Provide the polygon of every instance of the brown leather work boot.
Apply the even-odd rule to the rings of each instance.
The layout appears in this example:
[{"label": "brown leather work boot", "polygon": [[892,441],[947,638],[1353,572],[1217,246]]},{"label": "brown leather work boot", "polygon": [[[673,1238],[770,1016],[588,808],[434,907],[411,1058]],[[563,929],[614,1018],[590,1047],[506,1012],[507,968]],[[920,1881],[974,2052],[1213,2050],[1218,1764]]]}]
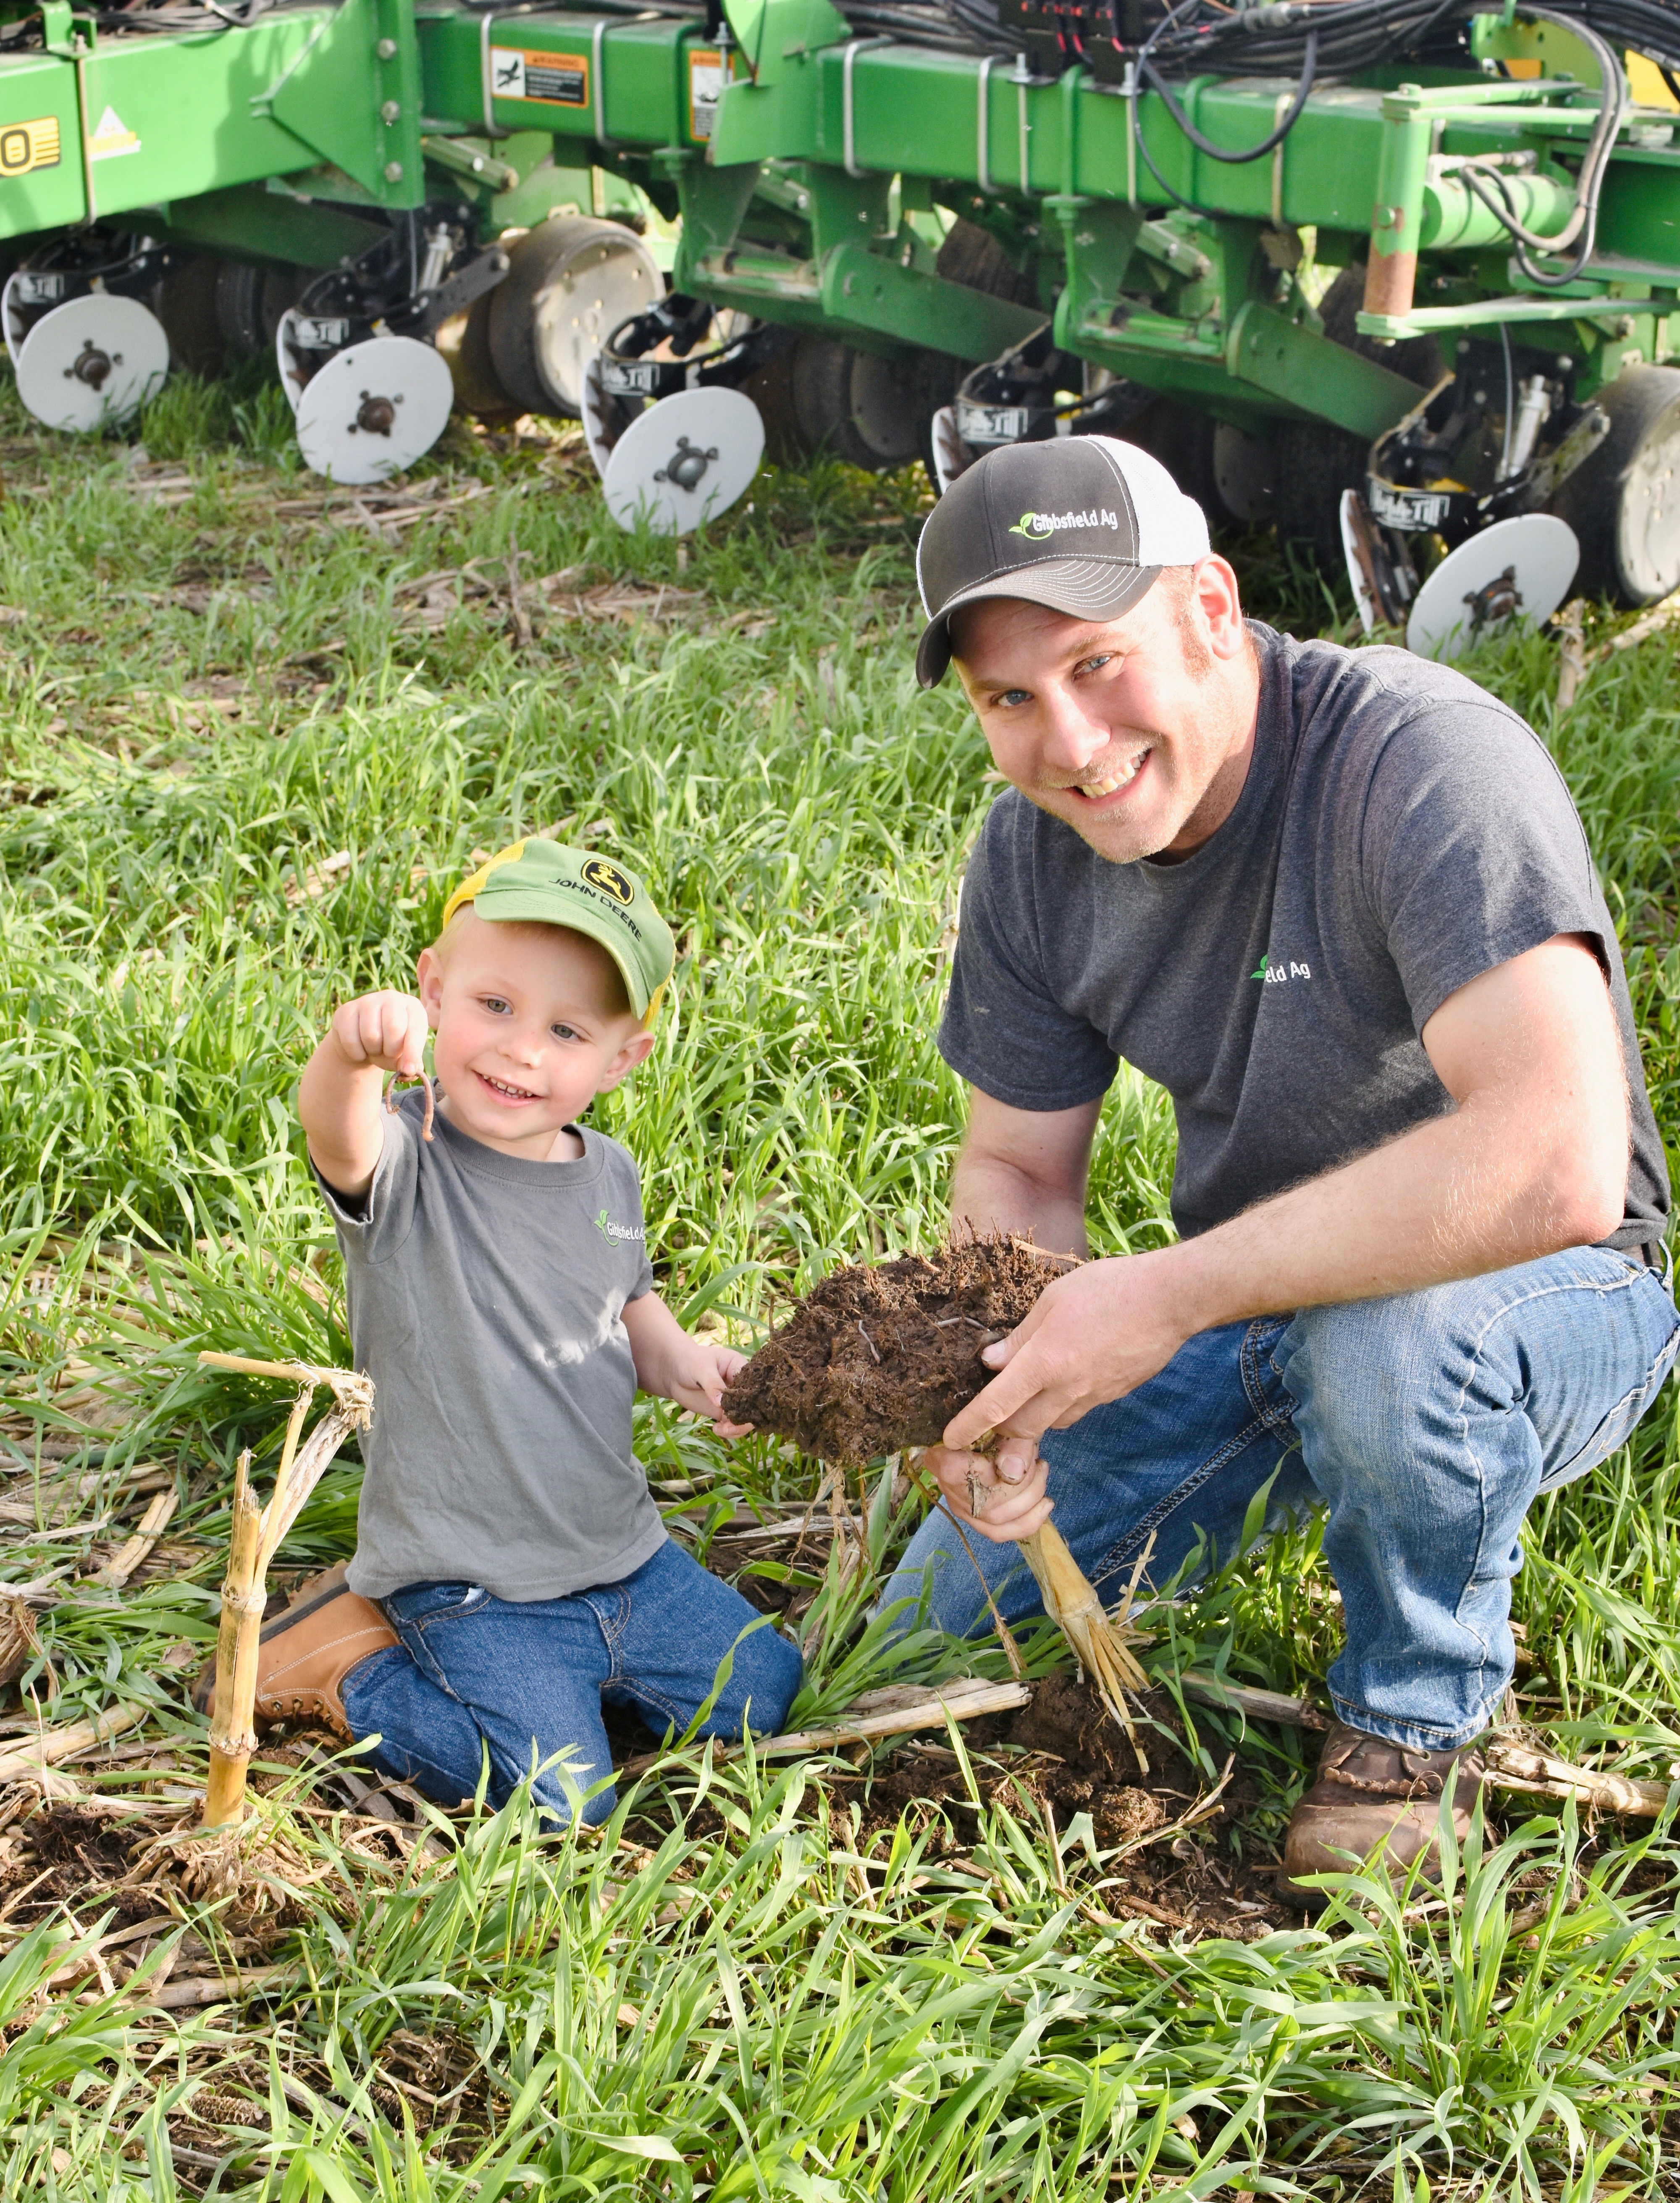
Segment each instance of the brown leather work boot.
[{"label": "brown leather work boot", "polygon": [[1383,1846],[1382,1864],[1396,1881],[1422,1857],[1422,1873],[1434,1880],[1439,1869],[1437,1826],[1442,1789],[1453,1781],[1453,1824],[1460,1841],[1468,1834],[1472,1809],[1486,1771],[1482,1755],[1467,1748],[1440,1751],[1415,1751],[1336,1722],[1326,1739],[1316,1781],[1298,1803],[1288,1823],[1284,1850],[1285,1883],[1297,1900],[1313,1910],[1327,1902],[1327,1892],[1299,1887],[1299,1875],[1346,1871]]},{"label": "brown leather work boot", "polygon": [[[260,1635],[254,1722],[258,1732],[285,1721],[320,1721],[349,1742],[354,1740],[339,1693],[344,1677],[365,1657],[399,1641],[379,1606],[348,1589],[346,1563],[341,1562],[303,1584],[282,1612],[263,1625]],[[194,1704],[204,1714],[214,1714],[215,1664],[213,1658],[200,1673],[193,1693]]]}]

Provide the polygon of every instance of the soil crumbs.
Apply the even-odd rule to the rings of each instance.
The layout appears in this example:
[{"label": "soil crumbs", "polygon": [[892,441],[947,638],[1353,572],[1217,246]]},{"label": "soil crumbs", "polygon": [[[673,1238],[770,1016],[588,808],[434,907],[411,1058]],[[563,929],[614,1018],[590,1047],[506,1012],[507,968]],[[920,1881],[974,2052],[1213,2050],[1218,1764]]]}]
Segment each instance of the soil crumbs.
[{"label": "soil crumbs", "polygon": [[946,1426],[990,1380],[981,1351],[1020,1323],[1048,1284],[1071,1267],[1071,1258],[1057,1256],[1011,1237],[990,1237],[957,1243],[933,1257],[905,1256],[877,1265],[842,1267],[818,1283],[725,1390],[724,1406],[732,1418],[789,1439],[809,1455],[834,1464],[860,1464],[887,1452],[937,1443]]},{"label": "soil crumbs", "polygon": [[[1135,1845],[1105,1871],[1101,1902],[1117,1917],[1138,1918],[1194,1934],[1250,1941],[1302,1923],[1303,1911],[1282,1891],[1276,1853],[1245,1824],[1258,1801],[1254,1783],[1240,1768],[1194,1836],[1178,1828],[1206,1787],[1186,1756],[1177,1710],[1164,1694],[1152,1693],[1130,1704],[1147,1769],[1092,1686],[1071,1676],[1054,1674],[1035,1684],[1032,1702],[1017,1713],[964,1725],[981,1798],[1020,1816],[1047,1815],[1064,1833],[1076,1814],[1089,1814],[1098,1850]],[[962,1769],[948,1746],[909,1746],[877,1770],[867,1789],[860,1842],[895,1827],[901,1815],[924,1804],[939,1807],[951,1828],[948,1836],[930,1829],[933,1857],[964,1857],[969,1849],[964,1820],[973,1804]]]}]

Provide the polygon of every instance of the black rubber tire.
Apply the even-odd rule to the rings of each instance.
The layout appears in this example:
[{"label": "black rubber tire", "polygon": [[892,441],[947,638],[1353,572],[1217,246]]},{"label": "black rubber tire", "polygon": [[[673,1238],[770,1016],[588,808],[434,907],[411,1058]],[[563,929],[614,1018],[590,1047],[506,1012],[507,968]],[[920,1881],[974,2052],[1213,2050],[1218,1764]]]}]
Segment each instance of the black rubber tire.
[{"label": "black rubber tire", "polygon": [[[917,458],[922,453],[923,362],[940,357],[919,353],[902,361],[889,361],[816,334],[808,334],[774,357],[743,386],[764,419],[767,453],[776,464],[798,466],[822,452],[869,472],[889,472]],[[954,380],[963,370],[955,361],[939,361]],[[944,395],[924,408],[929,415]]]},{"label": "black rubber tire", "polygon": [[800,442],[793,397],[793,354],[797,346],[788,344],[775,353],[740,386],[757,405],[764,426],[766,458],[779,467],[797,467],[811,456]]},{"label": "black rubber tire", "polygon": [[976,224],[958,218],[944,238],[935,260],[935,272],[942,278],[1021,304],[1038,307],[1040,302],[1034,269],[1017,269],[1005,251],[987,232]]},{"label": "black rubber tire", "polygon": [[488,424],[502,425],[517,417],[524,410],[502,385],[495,371],[489,348],[488,318],[492,292],[481,293],[465,311],[451,316],[435,332],[434,345],[450,368],[457,409]]},{"label": "black rubber tire", "polygon": [[489,354],[498,380],[521,410],[553,417],[577,418],[586,358],[623,320],[653,305],[664,295],[664,281],[643,240],[622,224],[588,216],[557,215],[528,232],[511,246],[510,272],[490,294],[487,323]]},{"label": "black rubber tire", "polygon": [[301,294],[307,272],[293,266],[262,265],[228,261],[222,263],[216,281],[215,312],[228,359],[234,361],[273,355],[280,319]]},{"label": "black rubber tire", "polygon": [[1581,560],[1574,586],[1580,594],[1612,599],[1631,608],[1658,601],[1680,586],[1680,369],[1643,364],[1630,368],[1597,396],[1612,423],[1608,436],[1558,490],[1549,509],[1572,526],[1581,543]]},{"label": "black rubber tire", "polygon": [[1347,569],[1339,521],[1342,493],[1349,487],[1364,489],[1370,447],[1366,441],[1323,420],[1278,422],[1272,434],[1276,457],[1274,500],[1278,536],[1282,542],[1295,542],[1308,550],[1327,577],[1341,576]]},{"label": "black rubber tire", "polygon": [[[930,445],[932,416],[953,399],[968,366],[950,355],[920,350],[893,362],[811,333],[769,362],[745,386],[764,418],[768,454],[779,464],[798,464],[823,452],[862,470],[887,473],[920,458],[936,487]],[[983,228],[959,219],[946,234],[936,259],[936,273],[946,280],[1023,304],[1039,304],[1035,273],[1017,269],[1003,248]]]},{"label": "black rubber tire", "polygon": [[1211,524],[1229,518],[1217,493],[1213,460],[1213,445],[1217,425],[1211,416],[1177,400],[1161,396],[1129,420],[1121,433],[1124,440],[1151,453],[1171,473],[1180,489],[1202,506]]},{"label": "black rubber tire", "polygon": [[156,286],[151,304],[169,339],[171,373],[187,373],[209,380],[222,374],[227,363],[227,344],[217,312],[221,264],[207,256],[194,255],[170,267]]},{"label": "black rubber tire", "polygon": [[[936,257],[935,271],[942,279],[1042,310],[1035,269],[1017,269],[1005,249],[981,227],[959,217],[945,237]],[[913,393],[919,453],[928,485],[939,495],[939,478],[933,456],[933,416],[954,400],[969,366],[946,355],[925,351],[915,357]]]},{"label": "black rubber tire", "polygon": [[[1279,539],[1308,550],[1327,577],[1340,578],[1347,570],[1340,523],[1341,498],[1347,488],[1365,489],[1370,446],[1366,440],[1321,420],[1278,422],[1271,433],[1275,450],[1274,507]],[[1364,299],[1365,268],[1355,264],[1343,269],[1334,281],[1319,306],[1326,336],[1426,389],[1438,381],[1443,371],[1437,340],[1429,336],[1404,340],[1388,348],[1359,333],[1354,318]]]},{"label": "black rubber tire", "polygon": [[1366,272],[1364,263],[1354,263],[1339,272],[1318,306],[1325,336],[1427,390],[1434,387],[1446,371],[1438,339],[1427,334],[1387,346],[1359,332],[1355,318],[1363,304]]}]

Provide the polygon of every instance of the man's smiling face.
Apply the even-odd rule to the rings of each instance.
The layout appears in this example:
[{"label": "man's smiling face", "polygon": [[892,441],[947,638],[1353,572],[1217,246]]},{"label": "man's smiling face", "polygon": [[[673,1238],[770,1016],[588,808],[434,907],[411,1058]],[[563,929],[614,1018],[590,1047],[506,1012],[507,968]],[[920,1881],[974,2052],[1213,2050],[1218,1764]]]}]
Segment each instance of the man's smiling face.
[{"label": "man's smiling face", "polygon": [[1241,617],[1234,573],[1223,559],[1209,557],[1193,569],[1170,569],[1137,605],[1111,623],[1085,622],[1017,598],[985,599],[962,608],[952,619],[953,659],[999,771],[1035,806],[1069,824],[1098,853],[1114,862],[1187,854],[1211,835],[1233,807],[1247,776],[1258,702],[1258,668]]}]

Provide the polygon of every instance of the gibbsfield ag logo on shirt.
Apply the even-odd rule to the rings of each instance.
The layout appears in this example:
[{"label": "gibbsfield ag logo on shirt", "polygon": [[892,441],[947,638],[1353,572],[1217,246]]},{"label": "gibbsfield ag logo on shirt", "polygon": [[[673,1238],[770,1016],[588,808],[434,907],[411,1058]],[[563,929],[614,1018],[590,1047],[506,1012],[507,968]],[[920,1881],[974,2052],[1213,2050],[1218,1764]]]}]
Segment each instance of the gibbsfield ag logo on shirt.
[{"label": "gibbsfield ag logo on shirt", "polygon": [[1282,959],[1273,961],[1268,952],[1259,966],[1249,975],[1251,979],[1268,985],[1286,984],[1296,980],[1310,981],[1312,976],[1309,964],[1304,961],[1286,960]]},{"label": "gibbsfield ag logo on shirt", "polygon": [[641,1242],[645,1238],[642,1226],[629,1226],[613,1221],[604,1207],[595,1220],[596,1228],[609,1243],[625,1242]]},{"label": "gibbsfield ag logo on shirt", "polygon": [[1008,531],[1029,539],[1039,539],[1068,529],[1106,528],[1117,530],[1119,527],[1117,513],[1108,510],[1093,509],[1055,514],[1025,511]]}]

